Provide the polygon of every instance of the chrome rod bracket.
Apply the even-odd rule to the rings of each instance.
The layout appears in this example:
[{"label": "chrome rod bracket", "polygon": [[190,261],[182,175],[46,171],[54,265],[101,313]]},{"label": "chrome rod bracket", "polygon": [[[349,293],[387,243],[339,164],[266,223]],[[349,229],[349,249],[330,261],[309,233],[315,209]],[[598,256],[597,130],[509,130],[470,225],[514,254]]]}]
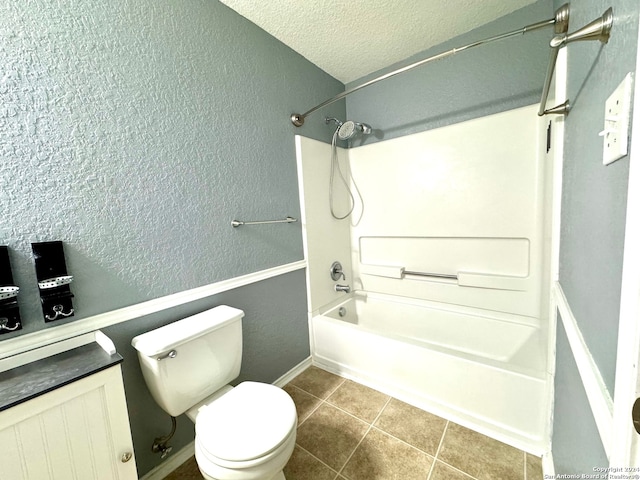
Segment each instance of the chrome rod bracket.
[{"label": "chrome rod bracket", "polygon": [[555,106],[545,110],[542,113],[542,115],[558,114],[559,115],[568,115],[570,111],[571,107],[570,102],[571,101],[567,100],[561,104]]},{"label": "chrome rod bracket", "polygon": [[300,126],[304,125],[305,117],[304,115],[293,113],[290,118],[291,121],[293,125],[297,127],[302,127]]},{"label": "chrome rod bracket", "polygon": [[557,34],[562,34],[567,32],[568,30],[570,14],[570,8],[568,2],[560,7],[556,10],[554,18],[555,18],[554,31]]},{"label": "chrome rod bracket", "polygon": [[597,40],[604,44],[608,43],[613,23],[613,9],[610,7],[598,18],[573,33],[560,32],[561,34],[555,36],[550,42],[551,52],[541,99],[538,115],[541,116],[548,114],[568,114],[570,109],[570,105],[568,100],[562,104],[549,109],[545,109],[546,104],[554,71],[559,49],[573,42]]}]

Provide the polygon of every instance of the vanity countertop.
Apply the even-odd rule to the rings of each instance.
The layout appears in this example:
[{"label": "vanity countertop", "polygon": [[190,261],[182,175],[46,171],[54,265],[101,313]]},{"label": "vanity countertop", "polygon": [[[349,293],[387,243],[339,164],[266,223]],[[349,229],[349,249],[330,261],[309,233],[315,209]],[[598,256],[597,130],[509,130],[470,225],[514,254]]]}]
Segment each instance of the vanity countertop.
[{"label": "vanity countertop", "polygon": [[0,373],[0,412],[102,370],[121,363],[123,359],[118,353],[108,354],[98,343],[92,342],[51,356],[22,365]]}]

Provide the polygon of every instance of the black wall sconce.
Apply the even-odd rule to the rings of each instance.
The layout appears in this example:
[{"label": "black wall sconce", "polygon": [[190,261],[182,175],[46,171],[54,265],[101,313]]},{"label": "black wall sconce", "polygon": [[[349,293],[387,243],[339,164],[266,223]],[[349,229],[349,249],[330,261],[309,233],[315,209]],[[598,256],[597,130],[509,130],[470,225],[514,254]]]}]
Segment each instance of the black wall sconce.
[{"label": "black wall sconce", "polygon": [[52,241],[50,242],[32,243],[32,249],[35,260],[35,266],[45,322],[49,322],[73,316],[74,312],[72,301],[73,295],[69,286],[73,278],[67,271],[62,241]]},{"label": "black wall sconce", "polygon": [[0,246],[0,334],[3,334],[22,329],[21,321],[17,299],[19,288],[15,284],[13,279],[7,246]]}]

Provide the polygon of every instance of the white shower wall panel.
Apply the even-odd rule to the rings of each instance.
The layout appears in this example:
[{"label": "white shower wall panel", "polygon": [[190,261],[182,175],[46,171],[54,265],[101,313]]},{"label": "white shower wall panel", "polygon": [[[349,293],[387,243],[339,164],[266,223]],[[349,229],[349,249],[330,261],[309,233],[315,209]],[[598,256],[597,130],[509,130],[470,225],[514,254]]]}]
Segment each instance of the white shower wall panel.
[{"label": "white shower wall panel", "polygon": [[[531,106],[349,150],[351,175],[364,199],[352,221],[351,236],[353,271],[358,289],[495,310],[538,318],[541,312],[541,289],[544,277],[544,213],[545,143],[543,124]],[[416,272],[457,275],[459,280],[396,274],[400,268]]]},{"label": "white shower wall panel", "polygon": [[[342,298],[345,294],[334,290],[336,282],[332,280],[329,273],[332,263],[337,260],[342,264],[346,279],[340,283],[352,282],[352,276],[350,242],[350,226],[348,220],[338,221],[332,217],[329,207],[329,188],[331,161],[331,145],[296,135],[296,153],[298,165],[298,179],[301,202],[301,220],[303,232],[303,245],[305,257],[307,261],[307,285],[313,286],[308,291],[308,311],[314,311],[324,305]],[[350,200],[343,185],[338,185],[333,196],[335,210],[338,215],[343,215],[350,209]],[[338,159],[343,170],[348,173],[347,150],[337,147]]]}]

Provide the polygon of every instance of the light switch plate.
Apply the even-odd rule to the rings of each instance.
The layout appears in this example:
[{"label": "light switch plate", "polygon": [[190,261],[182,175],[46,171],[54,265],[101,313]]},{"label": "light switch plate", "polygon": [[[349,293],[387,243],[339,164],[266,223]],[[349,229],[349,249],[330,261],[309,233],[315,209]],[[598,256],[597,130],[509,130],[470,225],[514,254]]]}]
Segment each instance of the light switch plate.
[{"label": "light switch plate", "polygon": [[632,74],[628,73],[622,82],[605,102],[605,108],[604,129],[601,133],[604,139],[603,154],[603,164],[608,165],[628,154],[629,130],[629,122],[631,106],[632,84]]}]

